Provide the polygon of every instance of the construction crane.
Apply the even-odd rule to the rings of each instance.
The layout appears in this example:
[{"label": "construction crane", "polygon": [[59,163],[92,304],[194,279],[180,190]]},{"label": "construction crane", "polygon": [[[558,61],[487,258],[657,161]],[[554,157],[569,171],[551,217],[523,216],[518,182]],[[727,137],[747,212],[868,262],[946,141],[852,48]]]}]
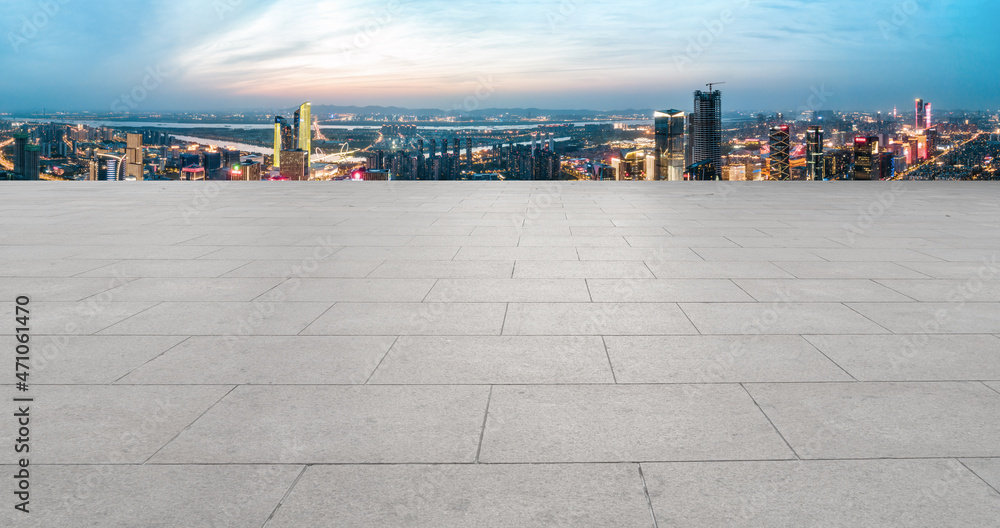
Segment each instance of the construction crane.
[{"label": "construction crane", "polygon": [[712,92],[713,90],[713,86],[718,85],[726,84],[726,82],[717,82],[713,83],[709,83],[705,86],[708,86],[709,90],[709,92]]}]

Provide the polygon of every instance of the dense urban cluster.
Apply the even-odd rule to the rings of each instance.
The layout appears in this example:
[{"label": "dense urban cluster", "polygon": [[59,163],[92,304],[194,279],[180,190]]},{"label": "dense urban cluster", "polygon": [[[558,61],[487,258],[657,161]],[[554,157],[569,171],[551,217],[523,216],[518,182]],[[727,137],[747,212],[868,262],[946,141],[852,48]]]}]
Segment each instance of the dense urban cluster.
[{"label": "dense urban cluster", "polygon": [[435,115],[425,110],[408,115],[401,109],[344,114],[341,107],[316,107],[307,102],[285,115],[264,114],[127,116],[128,122],[100,116],[0,117],[0,179],[97,180],[103,181],[168,180],[637,180],[668,181],[703,180],[879,180],[996,179],[1000,116],[981,112],[932,112],[931,104],[918,99],[912,112],[873,113],[802,109],[795,114],[723,112],[721,91],[709,85],[709,91],[695,91],[692,112],[676,109],[627,113],[561,113],[543,110],[480,112],[477,116]]}]

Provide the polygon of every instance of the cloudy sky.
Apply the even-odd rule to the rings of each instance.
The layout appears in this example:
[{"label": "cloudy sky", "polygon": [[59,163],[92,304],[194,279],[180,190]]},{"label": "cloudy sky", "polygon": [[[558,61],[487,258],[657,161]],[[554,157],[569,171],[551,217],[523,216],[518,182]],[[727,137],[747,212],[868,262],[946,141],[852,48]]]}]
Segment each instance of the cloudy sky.
[{"label": "cloudy sky", "polygon": [[684,0],[618,1],[563,0],[148,0],[0,0],[4,41],[0,50],[0,111],[69,110],[227,110],[288,107],[307,99],[316,104],[407,106],[412,108],[519,107],[612,109],[690,106],[690,93],[708,82],[723,81],[726,110],[792,110],[806,106],[833,110],[910,108],[915,97],[923,97],[942,109],[995,109],[1000,107],[1000,45],[995,33],[1000,4],[994,0]]}]

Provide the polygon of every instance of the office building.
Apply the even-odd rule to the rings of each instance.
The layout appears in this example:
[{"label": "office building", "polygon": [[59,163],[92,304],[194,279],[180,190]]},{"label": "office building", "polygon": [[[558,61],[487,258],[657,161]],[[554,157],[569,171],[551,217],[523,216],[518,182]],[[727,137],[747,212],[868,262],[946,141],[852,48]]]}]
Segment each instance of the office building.
[{"label": "office building", "polygon": [[292,181],[308,180],[308,154],[303,150],[297,150],[283,150],[280,154],[280,175]]},{"label": "office building", "polygon": [[41,171],[40,160],[41,148],[36,145],[27,145],[25,149],[24,168],[23,166],[22,178],[26,180],[38,180]]},{"label": "office building", "polygon": [[879,141],[877,137],[873,136],[864,137],[860,136],[855,138],[854,145],[854,180],[865,180],[879,179]]},{"label": "office building", "polygon": [[274,128],[273,149],[275,154],[274,159],[274,168],[280,168],[280,152],[284,150],[293,150],[294,146],[293,131],[291,126],[283,116],[275,116]]},{"label": "office building", "polygon": [[311,127],[312,123],[311,112],[311,102],[306,102],[301,105],[294,115],[294,150],[300,150],[305,152],[305,161],[306,175],[309,175],[309,170],[311,154]]},{"label": "office building", "polygon": [[791,179],[790,157],[791,150],[790,145],[790,129],[788,125],[771,126],[769,139],[770,149],[770,179],[775,180],[787,180]]},{"label": "office building", "polygon": [[704,92],[699,90],[694,93],[694,110],[689,121],[689,141],[691,142],[690,165],[698,165],[697,175],[699,179],[717,179],[719,169],[721,165],[721,91]]},{"label": "office building", "polygon": [[23,177],[25,173],[26,150],[28,143],[29,136],[27,133],[19,132],[14,134],[14,143],[15,147],[14,152],[14,173]]},{"label": "office building", "polygon": [[144,181],[143,135],[139,133],[127,133],[126,144],[126,159],[125,180]]},{"label": "office building", "polygon": [[806,179],[811,180],[821,180],[825,179],[824,170],[825,166],[823,160],[824,144],[823,139],[824,133],[822,127],[818,126],[810,126],[806,133],[806,160],[807,166],[806,175]]},{"label": "office building", "polygon": [[920,130],[922,126],[925,119],[925,107],[923,99],[916,99],[916,104],[915,113],[916,117],[914,130]]},{"label": "office building", "polygon": [[682,181],[686,165],[685,160],[686,156],[684,141],[686,116],[682,110],[672,110],[654,112],[655,151],[654,156],[654,170],[651,179],[662,181]]}]

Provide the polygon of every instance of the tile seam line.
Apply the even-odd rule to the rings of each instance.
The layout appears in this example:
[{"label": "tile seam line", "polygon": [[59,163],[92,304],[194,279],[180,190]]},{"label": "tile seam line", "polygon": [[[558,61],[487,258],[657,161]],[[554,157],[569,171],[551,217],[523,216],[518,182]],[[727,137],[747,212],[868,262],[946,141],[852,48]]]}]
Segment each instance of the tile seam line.
[{"label": "tile seam line", "polygon": [[797,460],[802,460],[802,458],[795,450],[777,427],[772,420],[763,409],[743,383],[739,383],[740,386],[745,392],[758,409],[767,420],[775,431],[791,451]]},{"label": "tile seam line", "polygon": [[261,526],[261,528],[265,528],[275,516],[282,505],[283,505],[306,472],[310,465],[306,464],[302,468],[282,497],[277,503],[274,508]]},{"label": "tile seam line", "polygon": [[954,458],[955,462],[956,461],[991,489],[1000,497],[1000,490],[977,473],[971,468],[960,458]]},{"label": "tile seam line", "polygon": [[[898,335],[883,325],[877,322],[855,309],[851,304],[856,304],[849,302],[843,302],[839,303],[836,303],[846,307],[865,319],[886,331],[889,335]],[[867,304],[865,303],[855,303],[858,304]]]},{"label": "tile seam line", "polygon": [[240,386],[238,385],[232,385],[229,391],[224,394],[214,402],[188,424],[162,445],[151,455],[139,465],[145,465],[167,446],[175,440],[186,431],[219,403]]},{"label": "tile seam line", "polygon": [[480,458],[482,447],[484,442],[489,410],[491,404],[492,394],[494,386],[490,385],[482,426],[476,454],[474,462],[476,465],[480,464]]},{"label": "tile seam line", "polygon": [[[117,384],[117,382],[130,375],[136,371],[159,358],[193,338],[193,336],[186,336],[186,337],[155,356],[130,370],[125,374],[112,381],[109,385]],[[219,384],[222,385],[229,385],[227,384]]]},{"label": "tile seam line", "polygon": [[799,337],[808,343],[813,348],[822,355],[829,361],[835,365],[839,368],[856,382],[861,382],[854,375],[847,371],[844,367],[834,360],[824,352],[814,343],[808,339],[807,335],[800,335]]},{"label": "tile seam line", "polygon": [[362,385],[368,385],[374,375],[385,360],[388,356],[391,351],[400,339],[400,336],[396,336],[393,342],[382,357],[379,362],[368,376],[365,381]]},{"label": "tile seam line", "polygon": [[[152,309],[165,303],[162,301],[158,302],[152,301],[153,303],[152,305],[144,309],[139,311],[111,324],[96,331],[90,334],[85,335],[98,336],[102,332],[128,320]],[[79,334],[57,334],[60,335],[79,336]]]},{"label": "tile seam line", "polygon": [[653,528],[658,528],[658,523],[656,517],[655,512],[649,492],[646,479],[642,469],[642,464],[640,461],[637,465],[638,471],[644,494],[651,518]]},{"label": "tile seam line", "polygon": [[612,375],[614,384],[618,386],[618,384],[612,361],[610,357],[608,346],[606,342],[605,336],[602,335],[601,338],[604,348],[608,362]]}]

